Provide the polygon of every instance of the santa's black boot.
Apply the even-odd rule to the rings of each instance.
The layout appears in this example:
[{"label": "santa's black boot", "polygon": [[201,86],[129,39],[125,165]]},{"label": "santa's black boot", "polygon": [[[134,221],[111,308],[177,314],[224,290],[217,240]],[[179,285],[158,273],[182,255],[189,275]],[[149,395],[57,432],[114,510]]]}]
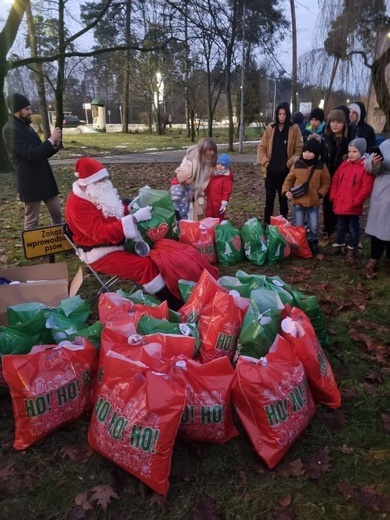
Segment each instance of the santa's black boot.
[{"label": "santa's black boot", "polygon": [[168,306],[171,310],[176,311],[177,311],[183,306],[184,302],[173,295],[166,286],[164,288],[157,292],[153,295],[161,301],[167,301]]}]

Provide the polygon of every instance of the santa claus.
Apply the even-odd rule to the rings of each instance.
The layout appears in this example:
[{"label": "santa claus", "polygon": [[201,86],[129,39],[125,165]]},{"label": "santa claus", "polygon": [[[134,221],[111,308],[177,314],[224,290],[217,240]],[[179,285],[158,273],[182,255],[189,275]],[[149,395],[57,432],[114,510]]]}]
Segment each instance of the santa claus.
[{"label": "santa claus", "polygon": [[73,239],[77,245],[80,258],[98,272],[131,280],[143,287],[145,291],[156,296],[161,300],[167,300],[171,309],[178,309],[183,304],[177,283],[179,279],[198,280],[203,270],[207,269],[214,277],[218,278],[218,269],[210,265],[207,260],[193,248],[168,239],[158,241],[147,256],[143,257],[124,251],[124,241],[138,239],[137,223],[151,219],[153,207],[147,206],[130,215],[129,209],[121,200],[117,191],[111,183],[107,169],[96,159],[82,158],[75,163],[75,174],[78,179],[73,185],[73,189],[66,203],[65,213],[68,225],[73,234]]}]

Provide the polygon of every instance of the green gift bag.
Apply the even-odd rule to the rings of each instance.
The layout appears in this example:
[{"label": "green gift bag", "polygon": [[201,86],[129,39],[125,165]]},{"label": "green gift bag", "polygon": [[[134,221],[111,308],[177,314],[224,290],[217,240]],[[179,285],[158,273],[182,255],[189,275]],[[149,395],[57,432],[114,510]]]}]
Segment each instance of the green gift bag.
[{"label": "green gift bag", "polygon": [[232,290],[236,290],[241,297],[249,298],[250,294],[250,288],[249,284],[242,283],[238,278],[230,276],[224,276],[219,279],[219,284],[227,289]]},{"label": "green gift bag", "polygon": [[170,211],[174,213],[174,208],[172,200],[169,191],[165,190],[154,189],[146,186],[139,189],[139,194],[138,203],[139,207],[151,206],[156,207],[162,208]]},{"label": "green gift bag", "polygon": [[248,285],[250,293],[253,290],[259,289],[264,287],[266,283],[266,276],[264,275],[248,274],[241,270],[236,271],[236,278],[243,284]]},{"label": "green gift bag", "polygon": [[193,323],[173,323],[166,320],[161,320],[148,316],[142,316],[137,325],[137,333],[144,335],[158,333],[180,335],[194,337],[196,341],[195,346],[196,351],[194,355],[197,353],[200,347],[200,340],[197,325]]},{"label": "green gift bag", "polygon": [[280,232],[276,226],[269,225],[266,233],[268,250],[267,255],[268,264],[273,265],[282,260],[288,257],[290,253],[290,248],[287,244],[286,240]]},{"label": "green gift bag", "polygon": [[267,243],[263,228],[257,218],[251,218],[243,226],[241,230],[241,235],[244,246],[245,256],[252,264],[261,266],[264,265],[267,259]]},{"label": "green gift bag", "polygon": [[87,301],[84,300],[78,295],[74,297],[62,300],[57,308],[57,312],[61,312],[65,316],[71,319],[76,321],[85,323],[88,319],[91,314],[91,308]]},{"label": "green gift bag", "polygon": [[[5,327],[0,327],[0,362],[3,355],[14,354],[28,354],[33,346],[40,344],[48,344],[52,343],[50,331],[45,328],[46,319],[42,310],[40,310],[27,322]],[[2,386],[1,366],[0,368],[0,396],[8,393],[8,389]]]},{"label": "green gift bag", "polygon": [[225,221],[221,224],[216,226],[215,229],[216,245],[219,264],[225,266],[234,265],[245,259],[244,250],[239,230],[233,226],[230,222]]},{"label": "green gift bag", "polygon": [[103,331],[103,326],[99,321],[93,324],[75,332],[74,334],[70,334],[67,339],[73,342],[76,337],[81,337],[86,338],[98,349],[100,348],[100,344],[102,329]]},{"label": "green gift bag", "polygon": [[45,313],[46,319],[46,327],[50,332],[53,340],[56,343],[69,339],[69,337],[74,335],[78,330],[84,329],[86,325],[83,321],[79,321],[73,318],[66,317],[61,314],[55,312]]},{"label": "green gift bag", "polygon": [[260,313],[255,302],[251,301],[243,322],[240,334],[238,340],[236,356],[245,355],[259,359],[267,354],[275,339],[280,327],[281,316],[282,310],[270,310]]},{"label": "green gift bag", "polygon": [[131,293],[121,290],[117,290],[116,293],[120,295],[120,296],[129,300],[136,304],[141,304],[153,307],[155,307],[161,304],[161,301],[154,297],[146,293],[145,293],[140,289]]},{"label": "green gift bag", "polygon": [[[172,231],[174,224],[175,217],[174,210],[170,210],[155,206],[152,211],[152,219],[137,223],[137,227],[143,239],[151,246],[156,242],[164,238],[172,238]],[[125,244],[125,248],[130,252],[134,245],[134,241],[128,239]]]},{"label": "green gift bag", "polygon": [[182,298],[185,303],[187,302],[196,284],[196,282],[180,279],[178,282],[179,290]]},{"label": "green gift bag", "polygon": [[30,321],[38,312],[42,310],[47,309],[47,306],[42,303],[38,302],[27,302],[8,307],[7,310],[8,326],[16,325],[18,323],[24,323]]},{"label": "green gift bag", "polygon": [[277,293],[284,304],[288,304],[293,305],[293,297],[289,291],[285,288],[285,284],[281,278],[277,276],[272,277],[266,277],[265,288],[266,288]]}]

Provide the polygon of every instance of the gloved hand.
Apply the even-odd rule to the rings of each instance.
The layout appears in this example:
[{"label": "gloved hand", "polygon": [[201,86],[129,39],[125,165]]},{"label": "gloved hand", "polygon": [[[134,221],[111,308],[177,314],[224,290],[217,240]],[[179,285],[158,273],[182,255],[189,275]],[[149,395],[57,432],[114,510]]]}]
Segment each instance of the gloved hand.
[{"label": "gloved hand", "polygon": [[226,201],[222,201],[221,204],[219,211],[219,214],[221,214],[225,213],[226,209],[228,205],[228,202]]},{"label": "gloved hand", "polygon": [[151,206],[147,206],[142,208],[141,208],[134,213],[133,215],[137,222],[141,222],[149,220],[152,218],[152,213],[153,207]]}]

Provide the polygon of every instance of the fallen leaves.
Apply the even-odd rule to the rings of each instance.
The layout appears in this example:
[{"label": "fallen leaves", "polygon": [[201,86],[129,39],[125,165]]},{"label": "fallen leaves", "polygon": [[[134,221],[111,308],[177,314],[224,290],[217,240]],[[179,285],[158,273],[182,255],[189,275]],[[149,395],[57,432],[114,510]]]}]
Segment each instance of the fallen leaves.
[{"label": "fallen leaves", "polygon": [[219,509],[215,500],[212,497],[206,496],[201,498],[197,504],[193,507],[191,517],[192,520],[220,520],[221,516],[219,512]]},{"label": "fallen leaves", "polygon": [[343,446],[339,447],[338,450],[343,453],[347,455],[352,455],[354,453],[354,449],[349,447],[344,443]]},{"label": "fallen leaves", "polygon": [[390,498],[379,493],[371,486],[362,487],[346,483],[347,482],[339,482],[337,485],[337,489],[341,492],[346,499],[352,499],[361,506],[379,512],[390,512]]},{"label": "fallen leaves", "polygon": [[87,492],[83,492],[76,496],[75,501],[75,503],[76,505],[81,507],[86,511],[92,510],[93,508],[88,499],[88,494]]},{"label": "fallen leaves", "polygon": [[360,332],[356,329],[352,328],[348,331],[350,336],[354,341],[363,343],[366,347],[369,352],[373,351],[374,345],[374,341],[371,337],[366,334]]},{"label": "fallen leaves", "polygon": [[0,468],[0,481],[5,481],[15,476],[16,474],[16,472],[14,468],[13,467],[13,463],[10,464],[4,467]]},{"label": "fallen leaves", "polygon": [[305,475],[305,469],[301,459],[297,459],[292,461],[285,459],[277,466],[276,470],[277,474],[281,476],[286,478],[293,477],[299,477]]},{"label": "fallen leaves", "polygon": [[324,410],[318,413],[318,418],[320,422],[326,426],[328,430],[336,433],[342,430],[346,426],[346,421],[344,415],[342,411],[338,409],[339,410]]},{"label": "fallen leaves", "polygon": [[92,456],[93,452],[92,448],[88,445],[80,446],[76,447],[67,445],[63,445],[60,451],[62,459],[68,458],[72,462],[79,464],[86,464],[91,456]]},{"label": "fallen leaves", "polygon": [[92,501],[96,501],[98,505],[102,507],[105,512],[112,499],[118,499],[119,497],[118,495],[111,486],[106,484],[105,484],[95,486],[92,490],[93,494],[90,499]]},{"label": "fallen leaves", "polygon": [[381,416],[383,424],[384,431],[387,433],[390,433],[390,415],[388,414],[383,414],[382,412]]},{"label": "fallen leaves", "polygon": [[329,449],[327,447],[318,450],[310,455],[306,471],[306,475],[309,479],[314,480],[318,480],[323,474],[329,470],[330,464],[330,460]]},{"label": "fallen leaves", "polygon": [[[369,358],[377,363],[383,365],[387,363],[387,359],[390,355],[390,349],[387,347],[385,347],[365,333],[361,332],[356,328],[352,328],[348,331],[351,338],[355,341],[364,344],[369,354]],[[362,326],[363,321],[361,321],[359,326]],[[355,325],[359,322],[355,322],[354,321]]]}]

